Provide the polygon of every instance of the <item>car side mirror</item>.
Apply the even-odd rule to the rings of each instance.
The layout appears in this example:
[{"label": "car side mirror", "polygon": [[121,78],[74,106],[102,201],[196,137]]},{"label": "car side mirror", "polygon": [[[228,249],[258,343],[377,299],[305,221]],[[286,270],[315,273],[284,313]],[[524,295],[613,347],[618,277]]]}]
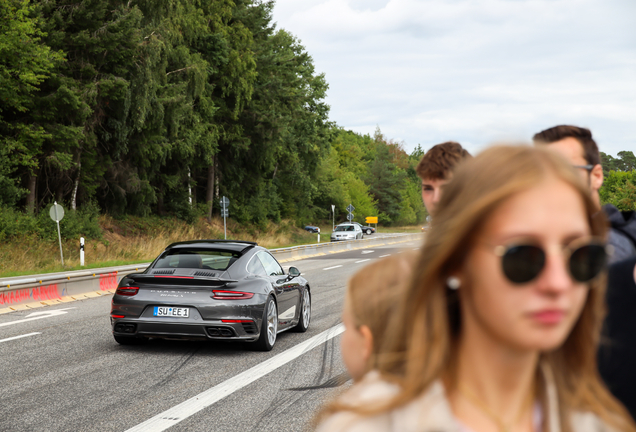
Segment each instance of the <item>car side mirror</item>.
[{"label": "car side mirror", "polygon": [[292,278],[297,277],[301,275],[301,272],[295,267],[290,267],[288,271],[288,275]]}]

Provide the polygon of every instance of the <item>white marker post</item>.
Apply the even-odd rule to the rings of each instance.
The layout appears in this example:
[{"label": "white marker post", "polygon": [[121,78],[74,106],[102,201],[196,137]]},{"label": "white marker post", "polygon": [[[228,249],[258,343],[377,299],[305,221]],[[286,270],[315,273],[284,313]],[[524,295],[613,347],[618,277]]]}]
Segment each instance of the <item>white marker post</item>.
[{"label": "white marker post", "polygon": [[332,232],[335,228],[335,205],[332,204],[331,206],[332,208]]},{"label": "white marker post", "polygon": [[61,259],[62,266],[64,266],[64,261],[62,247],[61,242],[61,238],[59,222],[63,219],[64,215],[64,210],[62,206],[54,202],[54,204],[50,210],[50,215],[51,219],[55,221],[57,225],[58,237]]},{"label": "white marker post", "polygon": [[226,223],[226,218],[228,217],[229,213],[229,200],[227,197],[223,196],[221,200],[221,205],[222,215],[224,219],[224,236],[226,240],[227,238]]},{"label": "white marker post", "polygon": [[80,265],[83,266],[85,265],[84,258],[84,251],[85,241],[83,237],[81,237],[80,240]]}]

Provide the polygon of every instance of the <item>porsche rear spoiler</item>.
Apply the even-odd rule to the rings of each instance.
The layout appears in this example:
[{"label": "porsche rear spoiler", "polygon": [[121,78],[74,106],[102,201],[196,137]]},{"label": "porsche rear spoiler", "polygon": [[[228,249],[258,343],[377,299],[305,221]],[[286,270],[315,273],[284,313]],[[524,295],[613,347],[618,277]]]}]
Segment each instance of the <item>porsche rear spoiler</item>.
[{"label": "porsche rear spoiler", "polygon": [[199,276],[164,275],[142,274],[130,274],[124,277],[135,281],[150,284],[177,285],[193,286],[196,285],[207,285],[222,286],[233,283],[237,283],[239,281],[233,279]]}]

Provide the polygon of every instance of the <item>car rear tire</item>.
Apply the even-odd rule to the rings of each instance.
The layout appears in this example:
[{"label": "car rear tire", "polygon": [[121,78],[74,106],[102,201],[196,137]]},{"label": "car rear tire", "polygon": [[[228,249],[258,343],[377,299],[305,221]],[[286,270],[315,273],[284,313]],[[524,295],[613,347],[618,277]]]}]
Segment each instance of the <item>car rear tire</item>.
[{"label": "car rear tire", "polygon": [[140,345],[144,344],[148,342],[148,338],[144,337],[124,336],[122,336],[114,335],[114,338],[117,343],[121,345]]},{"label": "car rear tire", "polygon": [[300,315],[298,324],[294,327],[294,331],[303,333],[306,332],[309,326],[311,318],[311,297],[309,289],[305,289],[301,300],[300,311]]},{"label": "car rear tire", "polygon": [[265,305],[261,326],[259,339],[254,344],[254,348],[259,351],[271,351],[276,341],[277,335],[278,317],[276,304],[273,298],[269,297]]}]

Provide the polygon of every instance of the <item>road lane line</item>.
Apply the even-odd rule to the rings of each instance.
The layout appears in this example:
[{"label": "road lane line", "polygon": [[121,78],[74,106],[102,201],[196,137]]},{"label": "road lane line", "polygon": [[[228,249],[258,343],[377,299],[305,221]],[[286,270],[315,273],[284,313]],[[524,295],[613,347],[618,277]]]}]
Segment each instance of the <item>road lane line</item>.
[{"label": "road lane line", "polygon": [[342,333],[344,329],[344,324],[339,324],[239,374],[177,405],[126,431],[127,432],[159,432],[167,429],[195,414],[273,371]]},{"label": "road lane line", "polygon": [[391,255],[392,254],[385,254],[387,255],[383,255],[378,258],[380,258],[387,257]]},{"label": "road lane line", "polygon": [[374,250],[366,250],[362,251],[362,254],[367,254],[375,252]]},{"label": "road lane line", "polygon": [[324,270],[329,270],[337,268],[342,267],[342,265],[339,265],[335,266],[322,269]]},{"label": "road lane line", "polygon": [[34,332],[32,333],[26,334],[12,337],[4,339],[0,339],[0,343],[18,339],[22,338],[37,335],[42,333],[38,332]]},{"label": "road lane line", "polygon": [[363,259],[365,260],[361,260],[354,262],[356,263],[360,263],[371,260],[369,259]]},{"label": "road lane line", "polygon": [[27,315],[24,319],[0,323],[0,327],[8,326],[25,322],[62,315],[66,314],[68,310],[75,309],[75,307],[70,307],[72,308],[67,308],[47,311],[41,312],[37,312]]}]

